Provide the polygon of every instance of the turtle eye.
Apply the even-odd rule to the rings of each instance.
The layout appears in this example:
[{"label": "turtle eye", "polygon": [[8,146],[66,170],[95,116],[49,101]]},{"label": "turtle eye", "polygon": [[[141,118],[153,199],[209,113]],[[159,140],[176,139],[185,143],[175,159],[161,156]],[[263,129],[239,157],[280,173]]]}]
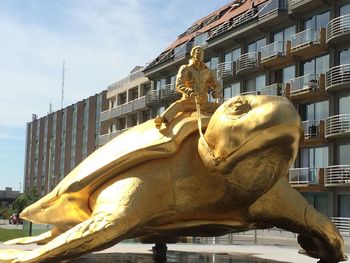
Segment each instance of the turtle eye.
[{"label": "turtle eye", "polygon": [[225,112],[228,118],[233,119],[233,120],[236,119],[240,118],[250,111],[252,109],[250,105],[246,99],[240,96],[236,97],[230,102],[226,105],[225,106]]}]

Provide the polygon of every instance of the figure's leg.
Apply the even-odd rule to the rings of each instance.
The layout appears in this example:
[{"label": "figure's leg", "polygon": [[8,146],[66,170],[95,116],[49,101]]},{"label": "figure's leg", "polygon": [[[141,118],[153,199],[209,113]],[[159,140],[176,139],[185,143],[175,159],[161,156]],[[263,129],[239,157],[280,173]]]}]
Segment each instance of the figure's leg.
[{"label": "figure's leg", "polygon": [[33,236],[18,238],[7,241],[3,244],[8,245],[23,245],[27,244],[36,243],[40,245],[43,244],[45,244],[64,232],[65,232],[65,230],[57,228],[53,228],[53,229],[49,231],[44,233],[37,236]]},{"label": "figure's leg", "polygon": [[161,116],[157,116],[155,119],[155,124],[158,129],[161,127],[162,123],[168,124],[169,123],[173,120],[177,113],[182,112],[191,111],[195,111],[196,109],[195,104],[191,101],[188,99],[184,100],[180,100],[176,101],[169,106],[162,114]]},{"label": "figure's leg", "polygon": [[327,262],[332,263],[346,260],[346,256],[344,250],[344,243],[342,238],[338,231],[329,219],[315,210],[312,206],[309,205],[305,199],[282,178],[275,184],[276,185],[249,207],[247,218],[248,221],[259,225],[259,223],[276,226],[280,228],[301,234],[298,239],[299,243],[303,248],[305,254],[313,257],[320,258],[322,262]]}]

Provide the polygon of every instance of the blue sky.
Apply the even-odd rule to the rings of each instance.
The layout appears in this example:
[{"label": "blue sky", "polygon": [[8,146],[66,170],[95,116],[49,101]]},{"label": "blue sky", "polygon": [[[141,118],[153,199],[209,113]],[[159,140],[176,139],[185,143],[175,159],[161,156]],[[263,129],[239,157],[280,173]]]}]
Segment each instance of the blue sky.
[{"label": "blue sky", "polygon": [[7,186],[19,191],[20,183],[23,183],[25,136],[26,122],[31,121],[32,112],[42,117],[47,114],[51,102],[54,110],[58,110],[60,105],[62,62],[66,60],[66,69],[64,107],[105,89],[108,85],[126,76],[135,65],[143,65],[154,58],[184,31],[196,20],[230,2],[229,0],[113,0],[30,0],[1,0],[0,17],[0,148],[0,190]]}]

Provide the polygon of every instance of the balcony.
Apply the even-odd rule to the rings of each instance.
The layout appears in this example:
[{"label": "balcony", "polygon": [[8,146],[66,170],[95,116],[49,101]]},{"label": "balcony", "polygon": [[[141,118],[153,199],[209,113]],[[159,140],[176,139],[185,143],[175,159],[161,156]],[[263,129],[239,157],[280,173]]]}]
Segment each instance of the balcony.
[{"label": "balcony", "polygon": [[174,53],[174,57],[175,59],[179,59],[183,58],[188,54],[189,54],[193,46],[193,42],[187,42],[175,48]]},{"label": "balcony", "polygon": [[326,138],[334,138],[349,137],[350,133],[350,114],[340,114],[342,115],[337,115],[331,116],[326,119]]},{"label": "balcony", "polygon": [[259,25],[266,27],[267,26],[275,25],[280,23],[285,22],[286,17],[288,9],[288,1],[286,0],[272,0],[258,6],[259,12]]},{"label": "balcony", "polygon": [[324,176],[324,169],[322,168],[312,168],[307,167],[303,168],[290,168],[289,171],[289,183],[294,187],[300,187],[307,188],[307,190],[320,191],[324,191],[324,184],[323,180]]},{"label": "balcony", "polygon": [[349,14],[335,18],[328,23],[327,28],[327,33],[326,40],[327,44],[337,44],[341,43],[348,42],[350,41],[350,14]]},{"label": "balcony", "polygon": [[160,94],[159,90],[151,90],[147,92],[146,97],[146,105],[154,105],[159,103],[160,101]]},{"label": "balcony", "polygon": [[350,186],[350,165],[335,165],[331,166],[328,166],[325,171],[325,186],[327,187],[338,186],[342,187],[343,186]]},{"label": "balcony", "polygon": [[342,236],[346,236],[349,237],[350,235],[350,218],[342,217],[331,217],[331,219],[333,223],[341,234]]},{"label": "balcony", "polygon": [[308,11],[313,10],[322,6],[322,1],[318,0],[291,0],[290,2],[289,9],[294,13],[303,13],[303,14]]},{"label": "balcony", "polygon": [[108,133],[100,136],[99,139],[99,145],[101,146],[107,143],[119,135],[126,131],[130,129],[131,128],[126,128],[124,129],[111,132]]},{"label": "balcony", "polygon": [[238,28],[244,24],[257,18],[256,14],[258,13],[258,8],[255,7],[250,9],[244,13],[225,22],[219,26],[212,29],[209,33],[208,41],[214,38],[224,34],[232,29]]},{"label": "balcony", "polygon": [[291,42],[289,41],[286,42],[282,41],[277,41],[273,43],[272,43],[261,48],[261,65],[265,67],[274,67],[278,66],[280,67],[289,64],[294,61],[290,54],[291,46]]},{"label": "balcony", "polygon": [[314,57],[327,51],[328,47],[327,49],[325,38],[326,38],[325,28],[311,28],[291,36],[291,55],[298,57],[303,60],[309,58]]},{"label": "balcony", "polygon": [[146,96],[143,96],[139,98],[134,100],[133,103],[133,110],[140,110],[145,108],[146,106]]},{"label": "balcony", "polygon": [[260,91],[245,91],[247,92],[243,92],[239,94],[239,96],[254,95],[260,95]]},{"label": "balcony", "polygon": [[299,77],[289,80],[291,81],[290,86],[290,94],[289,98],[294,101],[300,103],[316,100],[326,99],[328,97],[325,88],[325,78],[324,74],[310,74]]},{"label": "balcony", "polygon": [[217,66],[217,77],[218,79],[235,78],[236,76],[235,67],[236,69],[236,62],[232,61],[227,62],[219,63]]},{"label": "balcony", "polygon": [[180,98],[181,96],[181,94],[175,90],[175,85],[174,83],[172,84],[168,84],[163,86],[160,91],[160,99],[164,101],[174,101]]},{"label": "balcony", "polygon": [[325,124],[323,120],[318,121],[314,120],[307,120],[309,121],[304,121],[302,122],[302,126],[304,133],[305,138],[301,145],[301,147],[312,147],[324,144],[326,143],[325,136]]},{"label": "balcony", "polygon": [[131,101],[127,103],[120,105],[117,106],[111,109],[105,111],[100,113],[102,114],[100,116],[101,121],[104,121],[127,114],[136,110],[138,110],[142,109],[146,107],[145,100],[145,96],[144,96],[137,99]]},{"label": "balcony", "polygon": [[252,52],[250,53],[243,54],[237,59],[236,66],[236,73],[239,74],[247,74],[255,72],[260,70],[261,68],[260,63],[261,53],[259,52]]},{"label": "balcony", "polygon": [[333,67],[327,71],[326,76],[326,89],[332,91],[345,89],[350,87],[350,64],[344,64],[337,66]]},{"label": "balcony", "polygon": [[281,96],[284,95],[288,85],[289,88],[289,84],[281,83],[276,83],[268,86],[266,86],[260,89],[260,94],[263,95],[277,96]]}]

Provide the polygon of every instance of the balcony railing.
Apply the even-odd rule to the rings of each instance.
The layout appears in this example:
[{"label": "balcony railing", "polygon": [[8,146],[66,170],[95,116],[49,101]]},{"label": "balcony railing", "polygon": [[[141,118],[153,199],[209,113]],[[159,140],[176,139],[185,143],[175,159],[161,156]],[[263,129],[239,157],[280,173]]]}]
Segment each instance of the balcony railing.
[{"label": "balcony railing", "polygon": [[236,64],[234,61],[231,61],[227,62],[219,63],[217,66],[217,77],[218,79],[222,79],[229,76],[234,76],[235,72],[234,71]]},{"label": "balcony railing", "polygon": [[327,30],[326,39],[327,43],[335,41],[338,38],[341,42],[342,40],[345,35],[350,37],[350,14],[348,14],[333,19],[329,22],[327,26]]},{"label": "balcony railing", "polygon": [[311,168],[307,167],[305,168],[290,168],[289,171],[289,180],[290,184],[295,185],[302,185],[306,186],[311,185],[317,185],[319,182],[319,168]]},{"label": "balcony railing", "polygon": [[163,86],[160,91],[160,98],[165,100],[168,99],[175,99],[179,98],[180,94],[175,90],[175,85],[173,82],[172,84],[168,84]]},{"label": "balcony railing", "polygon": [[185,56],[190,53],[190,49],[191,50],[193,46],[193,42],[187,42],[175,48],[174,53],[174,58],[177,59],[183,58]]},{"label": "balcony railing", "polygon": [[133,111],[133,101],[129,101],[131,102],[128,102],[124,104],[121,105],[121,114],[125,114],[129,113]]},{"label": "balcony railing", "polygon": [[283,83],[277,83],[267,86],[264,87],[260,89],[260,93],[261,95],[265,95],[276,96],[276,95],[280,96],[284,94],[284,90],[285,90],[287,84]]},{"label": "balcony railing", "polygon": [[314,91],[320,89],[320,83],[321,75],[323,74],[308,74],[303,76],[295,78],[290,80],[291,84],[291,88],[290,92],[291,94],[295,93],[299,93],[307,91]]},{"label": "balcony railing", "polygon": [[304,131],[305,139],[309,139],[313,137],[319,137],[320,135],[320,121],[318,120],[308,120],[302,122],[302,127]]},{"label": "balcony railing", "polygon": [[146,95],[146,105],[149,104],[154,104],[159,102],[160,98],[160,94],[159,90],[150,90]]},{"label": "balcony railing", "polygon": [[139,98],[134,100],[133,103],[133,110],[138,110],[144,108],[146,105],[146,96],[143,96]]},{"label": "balcony railing", "polygon": [[344,236],[350,236],[350,218],[344,217],[331,217],[331,219],[334,224],[337,228],[343,237]]},{"label": "balcony railing", "polygon": [[[296,53],[297,52],[304,49],[304,47],[308,47],[313,48],[314,53],[315,52],[319,52],[319,49],[323,50],[324,48],[325,50],[325,29],[323,28],[312,28],[308,29],[298,33],[291,36],[291,50],[292,54],[301,55]],[[316,54],[308,54],[310,52],[306,52],[309,57]]]},{"label": "balcony railing", "polygon": [[258,10],[256,7],[250,9],[246,12],[225,22],[219,26],[215,28],[210,32],[208,40],[220,35],[224,33],[233,28],[236,28],[247,22],[252,20],[257,17]]},{"label": "balcony railing", "polygon": [[259,6],[259,19],[268,16],[273,13],[275,13],[279,11],[286,11],[288,8],[288,4],[286,0],[270,0],[272,1],[268,1],[267,4],[263,4]]},{"label": "balcony railing", "polygon": [[331,137],[337,137],[342,136],[348,134],[350,134],[350,114],[340,114],[342,115],[337,115],[331,116],[326,119],[326,138]]},{"label": "balcony railing", "polygon": [[252,53],[247,53],[243,54],[237,59],[236,66],[236,70],[237,74],[240,73],[249,72],[253,70],[256,70],[260,68],[260,61],[261,53],[259,52],[250,52]]},{"label": "balcony railing", "polygon": [[247,95],[260,95],[260,91],[245,91],[247,92],[243,92],[238,95],[244,96]]},{"label": "balcony railing", "polygon": [[262,47],[261,50],[261,61],[274,57],[279,56],[285,56],[286,54],[286,50],[285,48],[286,42],[282,41],[277,41],[275,42],[270,44]]},{"label": "balcony railing", "polygon": [[325,177],[326,178],[325,183],[326,186],[349,186],[350,184],[350,165],[334,165],[326,168]]},{"label": "balcony railing", "polygon": [[346,88],[350,86],[350,64],[344,64],[337,66],[333,67],[327,71],[326,76],[326,89],[329,90],[335,90],[342,89]]}]

